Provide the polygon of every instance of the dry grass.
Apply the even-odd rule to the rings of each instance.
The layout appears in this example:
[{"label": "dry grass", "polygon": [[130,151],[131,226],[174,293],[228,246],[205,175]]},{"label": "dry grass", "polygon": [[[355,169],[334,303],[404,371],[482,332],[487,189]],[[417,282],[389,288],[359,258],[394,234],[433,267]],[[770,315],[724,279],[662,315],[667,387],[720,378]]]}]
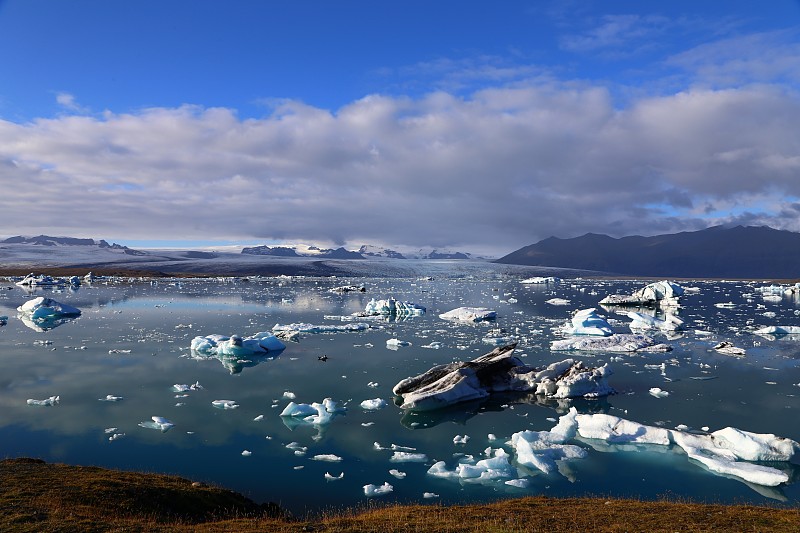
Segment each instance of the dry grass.
[{"label": "dry grass", "polygon": [[495,503],[458,506],[426,505],[371,505],[355,510],[333,510],[302,519],[289,517],[272,504],[259,505],[236,493],[219,488],[193,485],[191,481],[172,476],[112,471],[100,468],[69,466],[28,459],[0,460],[0,531],[54,532],[59,531],[113,531],[290,532],[313,531],[339,532],[356,531],[393,532],[572,532],[679,531],[800,532],[800,509],[702,504],[674,501],[643,501],[596,498],[576,498],[564,499],[537,497],[508,500]]}]

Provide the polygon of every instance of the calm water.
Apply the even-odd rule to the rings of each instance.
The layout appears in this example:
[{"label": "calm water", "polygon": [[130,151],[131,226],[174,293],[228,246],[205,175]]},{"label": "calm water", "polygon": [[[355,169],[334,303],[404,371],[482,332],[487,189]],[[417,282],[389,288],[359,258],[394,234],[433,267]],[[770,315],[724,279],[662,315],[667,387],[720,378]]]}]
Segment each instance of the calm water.
[{"label": "calm water", "polygon": [[[800,502],[799,468],[794,467],[789,485],[768,489],[710,473],[678,451],[655,447],[622,448],[578,441],[590,454],[554,475],[531,474],[529,488],[513,488],[501,482],[478,484],[435,478],[425,473],[435,460],[445,460],[451,470],[461,454],[481,455],[488,446],[497,447],[515,432],[527,429],[546,430],[572,404],[581,412],[606,412],[645,424],[717,429],[728,426],[800,440],[800,340],[763,338],[747,332],[758,326],[800,323],[800,301],[787,297],[771,302],[753,290],[762,284],[693,282],[700,292],[685,297],[679,314],[688,330],[676,340],[655,335],[675,348],[671,353],[610,355],[550,353],[549,344],[572,310],[595,306],[606,293],[630,293],[643,283],[569,280],[557,286],[528,286],[489,271],[485,275],[427,281],[412,279],[171,280],[158,282],[104,281],[72,291],[37,290],[32,295],[19,288],[0,291],[0,314],[10,318],[0,331],[0,457],[35,456],[49,461],[175,474],[228,487],[259,501],[275,501],[296,512],[365,502],[363,485],[390,482],[395,490],[382,501],[468,502],[534,494],[567,496],[592,494],[652,498],[670,494],[709,502]],[[594,365],[610,361],[615,373],[609,380],[619,394],[597,401],[554,402],[501,398],[424,415],[405,413],[393,405],[391,389],[395,382],[446,361],[471,359],[493,349],[481,339],[498,326],[518,336],[526,364],[540,365],[576,356]],[[248,335],[287,323],[340,324],[328,317],[361,311],[370,298],[391,297],[427,306],[425,316],[397,322],[373,322],[373,328],[365,332],[305,335],[276,357],[228,368],[215,359],[200,361],[188,357],[191,338],[215,333]],[[17,318],[16,307],[36,295],[47,295],[83,310],[82,316],[45,332],[34,331]],[[301,403],[321,402],[327,396],[347,406],[347,412],[322,428],[285,424],[278,415],[288,402],[287,390]],[[489,324],[460,325],[442,321],[437,315],[460,306],[482,306],[496,309],[499,319]],[[392,451],[375,449],[374,443],[412,448],[430,458],[426,463],[391,463]],[[744,359],[721,355],[710,349],[722,339],[747,349]],[[165,433],[137,426],[155,414],[170,419],[176,427]],[[171,385],[198,382],[205,388],[178,399]],[[388,400],[389,408],[365,412],[358,404],[374,397]],[[333,294],[328,289],[345,284],[364,284],[367,293]],[[41,399],[59,394],[61,403],[52,407],[28,406],[27,398]],[[603,310],[618,332],[626,332],[627,317]],[[241,407],[226,411],[211,406],[214,399],[234,399]],[[396,350],[387,349],[386,340],[393,336],[413,344]],[[312,461],[317,454],[336,454],[342,462]],[[648,395],[651,386],[671,392],[666,399]],[[571,300],[568,306],[554,306],[544,302],[555,297]],[[286,445],[294,442],[308,450],[300,456]],[[470,435],[468,444],[453,444],[455,435]],[[119,402],[97,401],[109,394],[125,397]],[[111,442],[106,428],[126,435]],[[402,480],[390,475],[390,468],[407,473]],[[423,348],[435,340],[445,344],[442,349]],[[435,501],[422,498],[425,491],[439,496]],[[719,302],[732,302],[733,308],[716,308]],[[344,478],[326,481],[325,472]]]}]

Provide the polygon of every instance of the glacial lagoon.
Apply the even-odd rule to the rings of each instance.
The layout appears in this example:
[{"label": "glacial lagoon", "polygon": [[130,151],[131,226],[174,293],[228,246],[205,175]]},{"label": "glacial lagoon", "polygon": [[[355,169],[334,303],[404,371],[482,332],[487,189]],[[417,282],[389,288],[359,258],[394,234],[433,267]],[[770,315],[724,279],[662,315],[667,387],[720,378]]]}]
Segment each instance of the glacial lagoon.
[{"label": "glacial lagoon", "polygon": [[[31,456],[54,462],[173,474],[234,489],[257,501],[274,501],[297,513],[366,503],[364,485],[392,486],[391,492],[372,496],[380,501],[463,503],[529,495],[570,496],[594,495],[644,498],[677,497],[710,502],[797,505],[800,500],[800,467],[786,462],[772,465],[788,473],[789,481],[772,488],[713,473],[674,446],[615,444],[578,438],[569,442],[586,450],[585,458],[563,461],[553,474],[521,469],[515,477],[527,481],[510,486],[505,479],[462,480],[433,476],[427,471],[439,460],[451,470],[467,456],[483,459],[487,448],[515,451],[506,443],[515,432],[549,430],[573,406],[580,413],[606,413],[642,424],[670,429],[680,427],[702,434],[729,426],[756,433],[771,433],[800,442],[800,336],[762,336],[753,333],[763,326],[800,324],[800,295],[764,295],[759,282],[679,281],[697,290],[684,296],[677,311],[685,330],[675,333],[649,332],[657,340],[673,347],[668,353],[551,352],[550,345],[575,310],[596,307],[618,333],[628,333],[629,317],[597,304],[607,294],[629,294],[645,285],[642,281],[567,279],[557,284],[521,284],[522,277],[487,268],[451,276],[438,272],[434,278],[339,278],[99,279],[76,288],[20,288],[10,279],[0,280],[0,314],[9,318],[0,328],[0,457]],[[596,367],[608,362],[613,372],[608,381],[618,394],[596,399],[549,400],[533,395],[502,395],[420,414],[397,408],[391,389],[397,382],[443,363],[471,360],[492,350],[495,337],[512,337],[519,343],[516,353],[527,365],[542,366],[571,357]],[[425,306],[427,313],[402,319],[368,319],[369,330],[303,334],[281,352],[238,360],[194,357],[190,349],[192,338],[214,334],[250,336],[282,324],[345,325],[344,317],[364,310],[370,300],[392,297]],[[37,296],[46,296],[80,309],[82,314],[46,328],[34,327],[17,317],[17,307]],[[278,416],[290,402],[310,404],[330,398],[344,409],[324,424],[314,426]],[[496,320],[475,323],[446,322],[439,315],[464,305],[496,310]],[[712,349],[723,340],[747,350],[744,356],[725,355]],[[160,416],[175,425],[164,432],[139,425]],[[388,404],[380,409],[363,409],[362,401],[381,399]],[[27,399],[59,398],[52,406],[29,405]],[[365,292],[330,292],[343,285],[364,286]],[[173,385],[201,385],[178,392]]]}]

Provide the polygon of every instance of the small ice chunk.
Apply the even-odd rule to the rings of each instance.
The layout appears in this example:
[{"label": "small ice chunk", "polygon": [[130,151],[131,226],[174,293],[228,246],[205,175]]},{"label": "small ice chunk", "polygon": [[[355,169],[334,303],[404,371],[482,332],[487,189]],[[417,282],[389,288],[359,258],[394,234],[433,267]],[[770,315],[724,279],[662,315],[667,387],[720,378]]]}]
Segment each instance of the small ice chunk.
[{"label": "small ice chunk", "polygon": [[395,348],[395,349],[400,347],[411,346],[411,342],[401,340],[396,338],[391,338],[386,341],[387,348]]},{"label": "small ice chunk", "polygon": [[565,335],[580,335],[605,337],[613,335],[614,332],[610,325],[605,319],[598,315],[595,308],[589,308],[581,310],[575,312],[571,319],[571,323],[566,324],[563,330]]},{"label": "small ice chunk", "polygon": [[439,315],[440,319],[468,322],[475,322],[487,320],[491,320],[496,318],[496,312],[487,308],[477,307],[460,307]]},{"label": "small ice chunk", "polygon": [[370,399],[362,401],[360,405],[362,409],[367,410],[378,410],[384,408],[389,404],[384,399],[380,398]]},{"label": "small ice chunk", "polygon": [[235,409],[240,406],[233,400],[215,400],[211,402],[213,406],[219,409]]},{"label": "small ice chunk", "polygon": [[255,421],[260,421],[264,419],[264,415],[262,414],[257,416],[252,420]]},{"label": "small ice chunk", "polygon": [[392,492],[394,487],[387,482],[385,482],[379,486],[373,484],[363,485],[364,492],[367,497],[372,497],[384,495]]},{"label": "small ice chunk", "polygon": [[423,494],[423,498],[427,499],[438,498],[439,496],[438,494],[431,492],[424,492]]},{"label": "small ice chunk", "polygon": [[649,394],[657,398],[664,398],[669,396],[669,392],[661,389],[657,387],[654,387],[649,389]]},{"label": "small ice chunk", "polygon": [[138,425],[145,428],[160,430],[162,432],[166,432],[174,426],[172,422],[165,418],[160,416],[152,416],[150,421],[140,422]]},{"label": "small ice chunk", "polygon": [[392,469],[388,471],[391,475],[399,479],[403,479],[408,475],[404,472],[400,471],[396,469]]},{"label": "small ice chunk", "polygon": [[417,453],[398,451],[394,451],[390,461],[398,463],[401,462],[427,462],[428,458],[426,454],[422,453]]},{"label": "small ice chunk", "polygon": [[550,299],[545,301],[545,303],[556,306],[565,306],[570,304],[572,302],[568,299],[560,298],[552,298]]},{"label": "small ice chunk", "polygon": [[310,458],[315,461],[332,462],[339,462],[343,461],[343,458],[334,454],[319,454]]},{"label": "small ice chunk", "polygon": [[249,457],[252,455],[252,452],[248,450],[243,450],[241,453],[242,456]]},{"label": "small ice chunk", "polygon": [[99,398],[98,401],[115,402],[122,401],[124,398],[120,396],[116,396],[109,394],[104,398]]},{"label": "small ice chunk", "polygon": [[343,479],[344,475],[344,472],[340,473],[338,476],[334,476],[328,472],[324,473],[324,478],[329,481],[339,480]]},{"label": "small ice chunk", "polygon": [[459,445],[457,444],[465,445],[469,441],[470,437],[467,435],[456,435],[453,439],[453,443]]}]

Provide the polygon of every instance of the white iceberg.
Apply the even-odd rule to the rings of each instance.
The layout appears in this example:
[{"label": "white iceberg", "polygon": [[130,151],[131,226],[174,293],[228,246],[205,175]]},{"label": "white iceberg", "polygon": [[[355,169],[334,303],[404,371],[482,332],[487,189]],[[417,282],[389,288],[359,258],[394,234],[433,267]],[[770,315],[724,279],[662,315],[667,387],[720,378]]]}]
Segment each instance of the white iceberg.
[{"label": "white iceberg", "polygon": [[557,277],[531,277],[533,278],[528,278],[520,281],[520,283],[525,284],[556,284],[561,282],[561,279]]},{"label": "white iceberg", "polygon": [[369,329],[370,325],[366,323],[352,323],[341,325],[315,325],[307,323],[295,323],[285,325],[277,324],[273,327],[272,331],[276,333],[283,332],[294,332],[315,334],[322,333],[350,332],[355,331],[361,331]]},{"label": "white iceberg", "polygon": [[330,423],[336,415],[343,413],[345,409],[338,406],[338,403],[329,398],[325,398],[322,403],[302,404],[298,404],[294,402],[289,403],[279,415],[285,418],[294,419],[303,423],[313,425],[322,425]]},{"label": "white iceberg", "polygon": [[800,326],[786,325],[779,326],[771,326],[762,328],[755,331],[754,333],[760,335],[772,335],[776,336],[787,335],[800,335]]},{"label": "white iceberg", "polygon": [[215,400],[211,402],[214,407],[220,409],[229,410],[236,409],[240,406],[233,400],[226,400],[222,399],[220,400]]},{"label": "white iceberg", "polygon": [[679,302],[679,298],[684,294],[684,289],[678,284],[668,281],[659,281],[648,285],[630,295],[609,295],[599,302],[602,305],[635,306],[654,306],[656,305],[664,307],[677,306]]},{"label": "white iceberg", "polygon": [[439,315],[439,319],[466,322],[475,322],[487,320],[491,320],[496,318],[496,311],[481,307],[460,307]]},{"label": "white iceberg", "polygon": [[399,301],[393,298],[381,300],[370,299],[365,308],[364,314],[368,316],[373,315],[390,315],[419,316],[425,314],[426,308],[415,303]]},{"label": "white iceberg", "polygon": [[506,480],[518,477],[518,470],[511,464],[509,454],[501,448],[495,449],[488,448],[487,453],[487,458],[476,462],[471,458],[467,457],[462,459],[453,470],[448,470],[445,461],[438,461],[428,469],[427,474],[440,478],[461,480],[467,482],[476,482],[480,483]]},{"label": "white iceberg", "polygon": [[365,495],[368,497],[372,497],[384,495],[392,492],[394,487],[387,482],[384,482],[383,485],[378,486],[373,484],[364,485],[363,487]]},{"label": "white iceberg", "polygon": [[727,355],[738,356],[742,356],[746,355],[746,350],[742,348],[734,346],[730,341],[723,341],[714,346],[714,350]]},{"label": "white iceberg", "polygon": [[365,410],[378,410],[384,408],[389,404],[384,399],[380,398],[373,399],[365,400],[360,403],[361,408]]},{"label": "white iceberg", "polygon": [[138,425],[143,428],[154,429],[158,430],[162,432],[166,432],[174,426],[172,422],[165,418],[160,416],[152,416],[150,421],[140,422]]},{"label": "white iceberg", "polygon": [[615,334],[610,325],[605,319],[598,315],[595,308],[590,308],[577,311],[573,314],[570,322],[565,325],[562,332],[567,335],[598,336],[610,336]]},{"label": "white iceberg", "polygon": [[17,282],[16,285],[20,286],[31,287],[54,286],[60,286],[66,284],[65,280],[52,277],[48,275],[37,275],[33,273],[29,273],[23,280]]},{"label": "white iceberg", "polygon": [[27,399],[27,405],[40,406],[54,406],[60,402],[60,396],[52,396],[45,399],[40,400],[34,399]]},{"label": "white iceberg", "polygon": [[252,336],[244,338],[237,335],[227,336],[216,334],[205,336],[197,336],[191,342],[191,351],[204,356],[246,356],[264,354],[284,350],[286,346],[270,332],[261,332]]},{"label": "white iceberg", "polygon": [[573,350],[582,351],[627,352],[648,351],[669,351],[673,348],[666,344],[660,344],[650,337],[645,335],[633,334],[615,334],[608,337],[573,337],[565,339],[551,341],[550,349],[553,351],[571,351]]},{"label": "white iceberg", "polygon": [[401,340],[396,338],[391,338],[386,341],[387,348],[394,349],[401,347],[410,346],[411,344],[410,342]]}]

